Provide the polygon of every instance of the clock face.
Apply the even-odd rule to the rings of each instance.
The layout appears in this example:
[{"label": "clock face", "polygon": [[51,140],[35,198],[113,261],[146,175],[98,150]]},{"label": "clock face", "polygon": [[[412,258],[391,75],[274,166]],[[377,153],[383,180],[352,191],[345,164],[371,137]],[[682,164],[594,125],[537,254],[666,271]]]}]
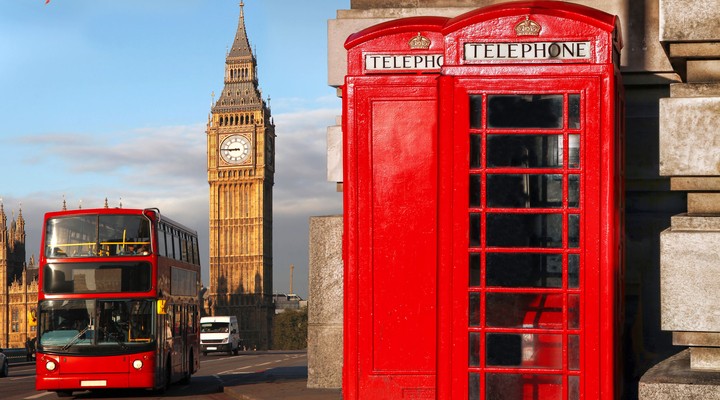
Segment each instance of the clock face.
[{"label": "clock face", "polygon": [[222,142],[220,148],[220,154],[223,160],[228,163],[235,164],[241,163],[247,160],[250,154],[250,140],[244,136],[238,135],[232,135],[225,138]]}]

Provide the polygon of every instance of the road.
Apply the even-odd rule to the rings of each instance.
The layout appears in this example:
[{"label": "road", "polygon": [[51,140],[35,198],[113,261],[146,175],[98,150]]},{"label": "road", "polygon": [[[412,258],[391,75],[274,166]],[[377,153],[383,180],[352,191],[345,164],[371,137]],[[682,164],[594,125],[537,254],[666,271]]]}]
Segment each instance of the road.
[{"label": "road", "polygon": [[[223,393],[223,387],[236,387],[286,378],[295,378],[307,373],[307,356],[305,351],[272,351],[268,352],[245,352],[237,356],[215,355],[201,356],[201,368],[192,378],[189,384],[175,384],[162,396],[145,391],[131,390],[112,390],[97,392],[74,392],[74,398],[79,399],[104,398],[117,400],[130,399],[162,399],[175,398],[217,400],[228,400],[233,398]],[[54,392],[35,391],[35,372],[34,365],[11,365],[9,377],[0,378],[0,397],[4,400],[35,400],[58,399]]]}]

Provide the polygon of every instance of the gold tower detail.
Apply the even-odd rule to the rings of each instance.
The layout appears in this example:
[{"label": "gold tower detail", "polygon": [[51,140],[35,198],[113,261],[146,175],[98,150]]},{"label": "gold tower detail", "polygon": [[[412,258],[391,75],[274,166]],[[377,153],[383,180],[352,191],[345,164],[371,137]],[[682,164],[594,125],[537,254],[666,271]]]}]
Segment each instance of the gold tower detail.
[{"label": "gold tower detail", "polygon": [[241,338],[248,349],[266,349],[270,347],[272,320],[274,313],[272,298],[272,189],[274,181],[274,126],[269,108],[262,99],[258,85],[256,60],[251,50],[245,27],[243,5],[241,1],[239,21],[233,44],[227,55],[223,91],[213,106],[207,128],[208,179],[210,190],[209,240],[210,278],[208,293],[208,313],[212,315],[237,315]]}]

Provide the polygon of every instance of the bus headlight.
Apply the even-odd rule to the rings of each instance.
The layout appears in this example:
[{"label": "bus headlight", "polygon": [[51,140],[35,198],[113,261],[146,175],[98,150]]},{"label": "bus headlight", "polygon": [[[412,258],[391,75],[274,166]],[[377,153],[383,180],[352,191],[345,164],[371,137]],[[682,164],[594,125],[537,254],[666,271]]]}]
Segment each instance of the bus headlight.
[{"label": "bus headlight", "polygon": [[57,366],[55,362],[51,360],[45,364],[46,369],[49,371],[53,371],[55,370]]},{"label": "bus headlight", "polygon": [[133,361],[132,365],[135,369],[139,370],[143,367],[143,363],[142,361],[138,359]]}]

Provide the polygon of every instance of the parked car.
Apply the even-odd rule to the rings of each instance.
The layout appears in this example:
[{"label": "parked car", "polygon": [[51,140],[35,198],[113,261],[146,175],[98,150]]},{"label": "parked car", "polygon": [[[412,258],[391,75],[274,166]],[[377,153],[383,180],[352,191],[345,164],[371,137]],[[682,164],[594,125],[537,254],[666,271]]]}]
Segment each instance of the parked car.
[{"label": "parked car", "polygon": [[7,356],[2,352],[2,349],[0,349],[0,377],[7,377],[9,373],[9,369]]}]

